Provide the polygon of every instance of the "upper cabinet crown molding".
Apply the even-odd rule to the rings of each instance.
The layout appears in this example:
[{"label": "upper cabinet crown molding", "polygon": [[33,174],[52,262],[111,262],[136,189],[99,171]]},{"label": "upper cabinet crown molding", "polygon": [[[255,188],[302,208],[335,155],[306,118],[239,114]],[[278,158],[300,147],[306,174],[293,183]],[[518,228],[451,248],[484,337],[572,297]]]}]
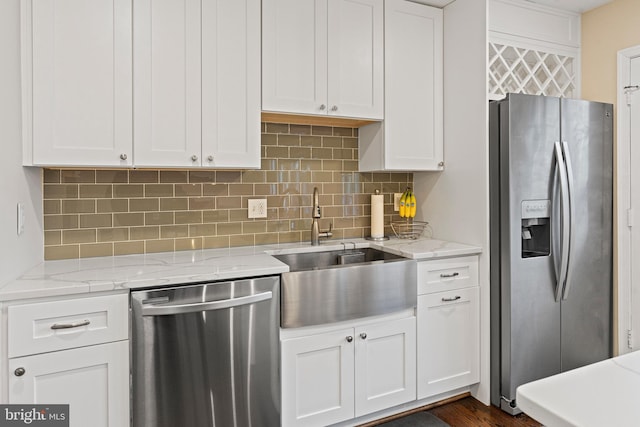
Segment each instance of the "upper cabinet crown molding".
[{"label": "upper cabinet crown molding", "polygon": [[262,109],[266,111],[300,114],[349,117],[371,119],[383,119],[383,0],[264,0],[262,5],[263,17],[263,51],[262,66],[263,86]]}]

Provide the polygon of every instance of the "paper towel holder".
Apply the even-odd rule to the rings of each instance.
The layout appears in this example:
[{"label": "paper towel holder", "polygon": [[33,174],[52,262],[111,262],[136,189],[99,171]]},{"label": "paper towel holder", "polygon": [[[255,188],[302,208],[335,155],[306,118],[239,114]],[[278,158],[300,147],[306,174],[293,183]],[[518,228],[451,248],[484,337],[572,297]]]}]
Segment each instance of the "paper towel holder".
[{"label": "paper towel holder", "polygon": [[[365,237],[365,240],[368,240],[376,242],[384,241],[389,240],[389,237],[384,235],[380,237],[376,237],[370,236]],[[375,195],[380,195],[380,190],[376,189],[375,191]],[[384,213],[383,215],[383,223],[384,221]],[[373,218],[373,212],[372,214],[372,220]]]}]

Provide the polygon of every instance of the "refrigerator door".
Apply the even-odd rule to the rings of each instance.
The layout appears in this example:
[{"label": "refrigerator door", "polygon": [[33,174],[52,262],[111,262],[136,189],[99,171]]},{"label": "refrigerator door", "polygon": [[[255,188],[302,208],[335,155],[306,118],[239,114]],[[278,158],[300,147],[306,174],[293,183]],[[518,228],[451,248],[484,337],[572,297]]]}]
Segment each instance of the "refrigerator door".
[{"label": "refrigerator door", "polygon": [[612,191],[613,185],[612,168],[612,136],[613,118],[612,105],[579,100],[561,99],[561,136],[573,177],[573,189],[571,196],[572,211],[574,211],[568,274],[561,305],[562,348],[561,368],[565,371],[611,357],[612,345],[612,211]]},{"label": "refrigerator door", "polygon": [[500,106],[500,269],[501,363],[501,408],[514,413],[514,408],[507,402],[515,400],[518,385],[560,372],[560,350],[561,346],[560,323],[560,303],[555,302],[556,276],[552,248],[551,240],[560,238],[551,230],[559,230],[551,223],[558,220],[552,207],[555,173],[554,147],[560,136],[560,105],[557,98],[511,94]]}]

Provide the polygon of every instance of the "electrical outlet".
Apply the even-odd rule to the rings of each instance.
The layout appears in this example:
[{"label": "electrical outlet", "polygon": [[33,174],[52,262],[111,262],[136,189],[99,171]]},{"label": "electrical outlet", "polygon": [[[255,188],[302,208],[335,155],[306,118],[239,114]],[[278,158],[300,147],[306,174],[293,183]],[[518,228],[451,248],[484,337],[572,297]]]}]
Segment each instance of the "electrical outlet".
[{"label": "electrical outlet", "polygon": [[399,205],[401,197],[402,197],[402,193],[394,193],[394,211],[397,212],[399,211]]},{"label": "electrical outlet", "polygon": [[267,218],[267,199],[248,199],[248,218]]}]

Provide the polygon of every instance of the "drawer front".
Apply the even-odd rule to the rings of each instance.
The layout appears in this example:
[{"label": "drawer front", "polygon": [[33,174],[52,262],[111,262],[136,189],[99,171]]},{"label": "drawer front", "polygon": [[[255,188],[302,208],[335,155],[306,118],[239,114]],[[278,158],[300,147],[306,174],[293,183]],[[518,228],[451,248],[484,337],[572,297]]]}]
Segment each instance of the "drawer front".
[{"label": "drawer front", "polygon": [[20,356],[60,350],[121,340],[128,338],[128,294],[111,295],[16,305],[8,307],[8,354],[10,358]]},{"label": "drawer front", "polygon": [[424,294],[445,291],[478,285],[478,260],[475,255],[470,257],[461,257],[419,262],[418,265],[418,294]]}]

